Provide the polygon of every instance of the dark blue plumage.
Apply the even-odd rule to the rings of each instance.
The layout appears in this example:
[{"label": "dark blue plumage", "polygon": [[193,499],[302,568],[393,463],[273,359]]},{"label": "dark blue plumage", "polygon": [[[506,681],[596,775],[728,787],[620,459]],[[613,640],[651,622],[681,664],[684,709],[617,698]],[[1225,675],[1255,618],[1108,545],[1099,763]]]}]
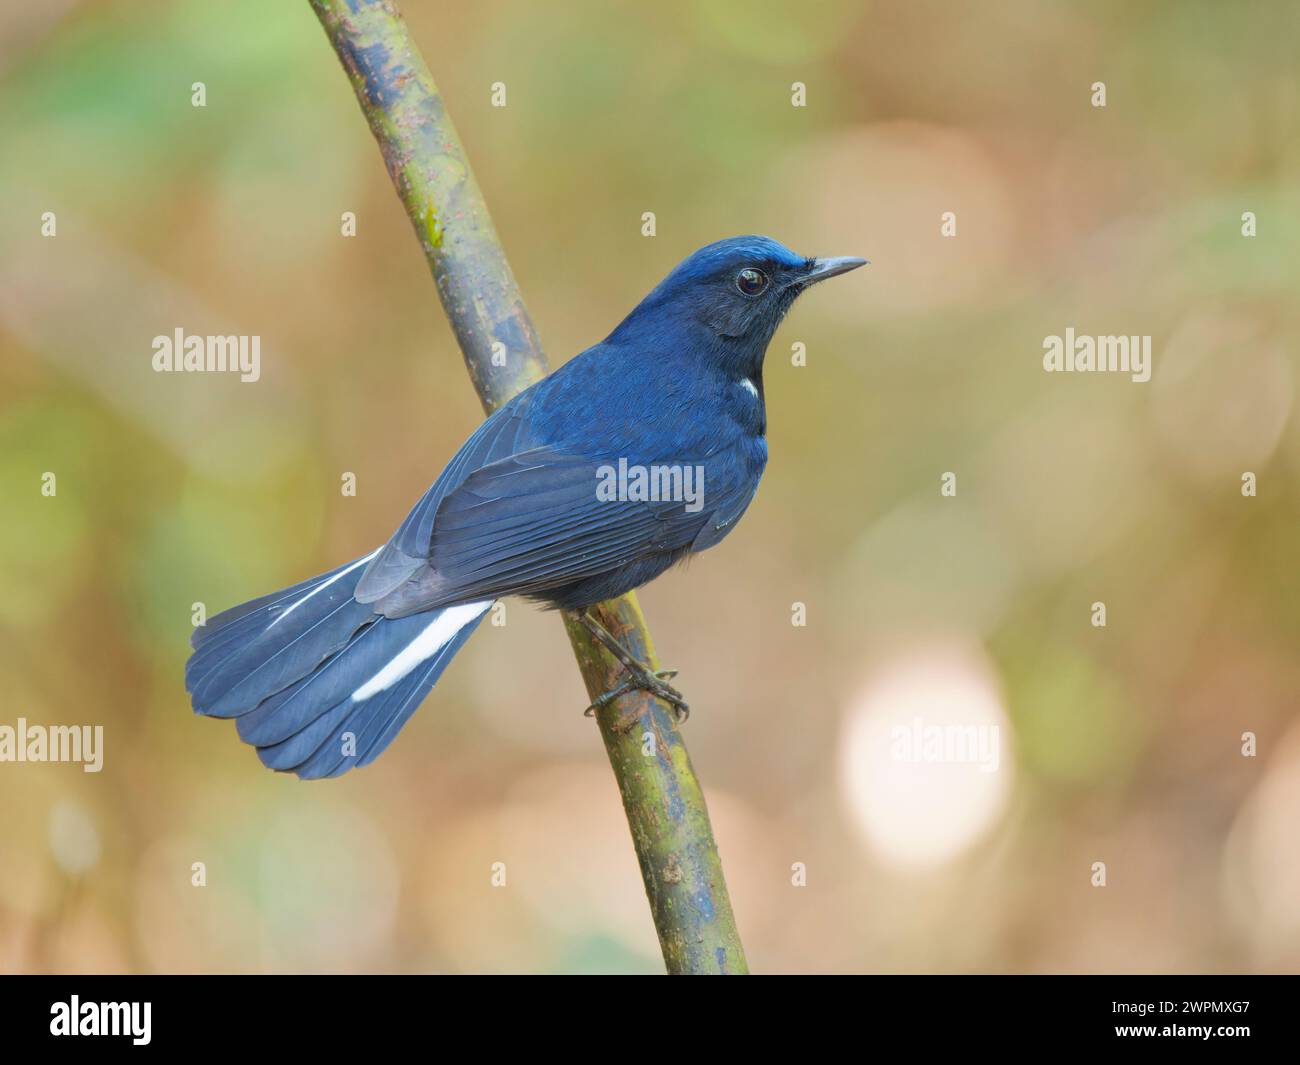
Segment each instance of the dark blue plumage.
[{"label": "dark blue plumage", "polygon": [[[257,747],[265,765],[307,777],[333,776],[373,760],[392,739],[497,598],[520,594],[552,607],[582,608],[645,584],[687,554],[713,546],[735,526],[755,493],[767,459],[762,368],[767,345],[786,311],[808,284],[862,265],[861,259],[804,259],[767,237],[721,240],[694,253],[666,277],[606,339],[496,410],[468,440],[385,546],[371,554],[305,583],[225,611],[196,631],[185,680],[197,713],[237,719],[240,737]],[[620,462],[629,469],[678,471],[689,480],[663,481],[669,498],[610,485]]]}]

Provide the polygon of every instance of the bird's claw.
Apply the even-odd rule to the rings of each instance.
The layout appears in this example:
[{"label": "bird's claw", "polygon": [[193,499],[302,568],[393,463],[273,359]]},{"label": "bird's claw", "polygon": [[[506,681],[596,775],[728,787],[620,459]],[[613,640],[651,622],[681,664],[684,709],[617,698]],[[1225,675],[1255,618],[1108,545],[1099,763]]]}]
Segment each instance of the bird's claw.
[{"label": "bird's claw", "polygon": [[583,610],[577,618],[588,630],[624,667],[625,677],[616,687],[596,697],[584,713],[591,716],[620,696],[634,690],[645,690],[671,705],[677,723],[685,722],[689,716],[689,707],[681,693],[665,682],[677,676],[678,671],[674,669],[651,670],[637,659],[589,612]]},{"label": "bird's claw", "polygon": [[585,712],[585,716],[591,716],[621,696],[632,691],[644,690],[670,704],[677,722],[683,724],[689,717],[689,706],[680,692],[665,682],[676,677],[679,671],[675,669],[664,669],[653,671],[641,666],[628,666],[624,665],[625,678],[615,687],[596,697]]}]

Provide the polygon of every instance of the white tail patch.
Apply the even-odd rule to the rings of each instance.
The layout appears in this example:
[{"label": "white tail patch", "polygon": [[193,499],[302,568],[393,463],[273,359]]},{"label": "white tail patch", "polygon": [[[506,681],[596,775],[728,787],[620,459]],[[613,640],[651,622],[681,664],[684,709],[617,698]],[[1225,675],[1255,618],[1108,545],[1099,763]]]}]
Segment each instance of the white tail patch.
[{"label": "white tail patch", "polygon": [[382,548],[380,548],[344,569],[319,585],[294,602],[275,618],[268,627],[268,631],[304,603],[362,565],[368,562],[376,556]]},{"label": "white tail patch", "polygon": [[377,673],[354,691],[351,696],[352,702],[361,702],[393,686],[418,666],[430,658],[455,637],[460,630],[478,618],[492,606],[493,601],[481,601],[442,609],[413,641],[404,648]]}]

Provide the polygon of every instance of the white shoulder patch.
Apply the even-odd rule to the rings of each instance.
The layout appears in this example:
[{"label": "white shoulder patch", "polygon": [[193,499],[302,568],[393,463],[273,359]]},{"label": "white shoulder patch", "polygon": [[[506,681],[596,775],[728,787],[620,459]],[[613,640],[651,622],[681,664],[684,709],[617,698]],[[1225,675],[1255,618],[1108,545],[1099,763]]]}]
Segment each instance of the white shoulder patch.
[{"label": "white shoulder patch", "polygon": [[748,378],[744,378],[739,382],[741,387],[745,389],[756,398],[758,398],[759,394],[756,386],[753,381]]}]

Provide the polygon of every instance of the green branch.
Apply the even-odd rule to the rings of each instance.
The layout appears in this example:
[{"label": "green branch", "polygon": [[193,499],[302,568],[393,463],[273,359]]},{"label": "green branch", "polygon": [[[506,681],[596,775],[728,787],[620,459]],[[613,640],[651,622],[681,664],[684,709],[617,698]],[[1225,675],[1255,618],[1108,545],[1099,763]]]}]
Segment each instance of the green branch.
[{"label": "green branch", "polygon": [[[392,0],[310,0],[344,66],[422,246],[475,387],[488,412],[548,373],[544,354],[459,139],[425,63]],[[666,965],[669,973],[746,973],[747,968],[701,788],[669,705],[645,693],[625,694],[595,715],[620,791]],[[659,669],[653,645],[634,593],[592,609],[598,620],[641,660]],[[590,698],[614,687],[622,668],[573,616],[565,614],[565,623]]]}]

